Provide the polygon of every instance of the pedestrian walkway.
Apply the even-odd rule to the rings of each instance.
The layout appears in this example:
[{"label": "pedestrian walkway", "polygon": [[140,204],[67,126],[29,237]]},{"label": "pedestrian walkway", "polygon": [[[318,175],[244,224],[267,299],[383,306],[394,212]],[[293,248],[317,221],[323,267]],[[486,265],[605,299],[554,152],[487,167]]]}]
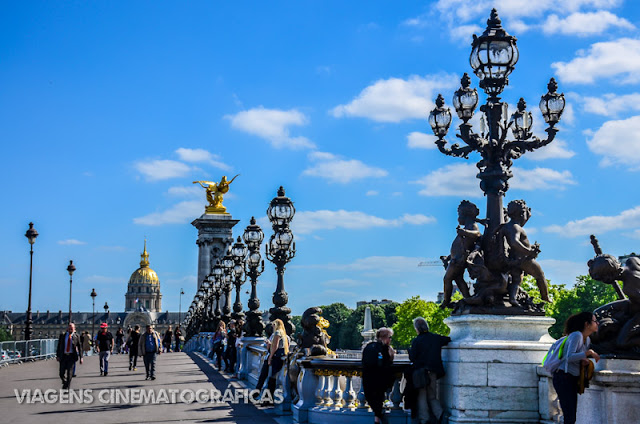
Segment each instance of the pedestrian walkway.
[{"label": "pedestrian walkway", "polygon": [[[71,419],[75,422],[108,424],[113,423],[168,423],[172,422],[199,423],[282,424],[281,418],[277,421],[264,410],[242,400],[238,403],[226,402],[187,403],[180,400],[180,396],[186,393],[185,398],[188,402],[193,392],[211,393],[212,388],[224,393],[227,388],[240,386],[236,384],[229,386],[228,380],[212,368],[209,362],[196,355],[183,353],[160,354],[156,366],[156,381],[146,381],[144,366],[140,359],[137,371],[128,371],[128,355],[113,355],[110,360],[108,377],[99,376],[99,364],[97,356],[85,358],[84,365],[77,365],[77,377],[73,379],[71,388],[77,392],[81,389],[93,397],[93,402],[87,402],[86,393],[83,402],[68,403],[41,401],[37,398],[36,389],[43,393],[52,388],[49,396],[61,389],[57,361],[51,360],[14,365],[0,369],[0,400],[1,422],[5,424],[24,423],[60,423]],[[169,398],[167,402],[162,401],[155,404],[138,403],[133,394],[142,392],[148,395],[152,392],[158,401],[163,391]],[[20,404],[14,391],[21,395],[30,389],[36,403],[27,404],[27,398]],[[116,392],[131,395],[127,402],[121,397],[116,401]],[[176,403],[167,403],[172,401],[172,395]]]}]

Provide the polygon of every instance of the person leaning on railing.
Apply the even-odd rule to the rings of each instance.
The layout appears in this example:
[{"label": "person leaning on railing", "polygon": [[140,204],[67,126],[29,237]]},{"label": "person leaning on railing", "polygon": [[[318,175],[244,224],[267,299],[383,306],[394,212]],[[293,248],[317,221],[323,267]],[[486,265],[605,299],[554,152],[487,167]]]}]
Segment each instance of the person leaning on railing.
[{"label": "person leaning on railing", "polygon": [[393,334],[393,330],[383,327],[378,330],[376,334],[376,341],[371,342],[366,345],[362,353],[362,383],[365,397],[375,416],[375,423],[386,421],[384,414],[383,406],[386,392],[392,385],[394,380],[391,370],[391,365],[395,355],[395,351],[390,345]]}]

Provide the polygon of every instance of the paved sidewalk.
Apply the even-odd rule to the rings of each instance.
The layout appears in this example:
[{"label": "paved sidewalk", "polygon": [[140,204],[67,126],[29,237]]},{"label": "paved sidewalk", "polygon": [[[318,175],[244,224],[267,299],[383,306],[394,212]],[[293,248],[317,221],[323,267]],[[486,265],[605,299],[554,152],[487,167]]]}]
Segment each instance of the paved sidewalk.
[{"label": "paved sidewalk", "polygon": [[[210,394],[211,389],[216,389],[223,393],[227,387],[240,387],[235,384],[229,386],[227,379],[212,368],[209,362],[198,356],[182,353],[160,354],[156,366],[156,381],[145,381],[144,367],[141,357],[136,372],[128,371],[128,355],[113,355],[110,360],[109,375],[105,377],[99,376],[98,356],[86,357],[84,364],[77,366],[77,377],[72,380],[72,390],[91,389],[93,403],[28,403],[18,401],[14,389],[20,394],[25,389],[31,389],[32,394],[37,388],[44,392],[48,389],[61,389],[61,382],[58,376],[58,363],[54,360],[42,361],[0,368],[0,420],[3,424],[26,423],[58,423],[71,421],[83,423],[140,423],[144,422],[163,423],[175,422],[202,423],[278,424],[269,414],[251,404],[212,403],[182,403],[177,393],[177,403],[140,404],[133,401],[99,401],[100,391],[113,389],[128,392],[124,389],[144,390],[147,394],[152,390],[156,396],[171,389],[192,391],[203,390]],[[103,395],[104,399],[109,399],[109,395]]]}]

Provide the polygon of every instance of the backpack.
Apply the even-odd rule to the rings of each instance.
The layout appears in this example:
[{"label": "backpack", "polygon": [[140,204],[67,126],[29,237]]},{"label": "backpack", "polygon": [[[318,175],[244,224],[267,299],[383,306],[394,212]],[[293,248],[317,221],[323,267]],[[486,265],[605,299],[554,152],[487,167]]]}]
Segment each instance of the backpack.
[{"label": "backpack", "polygon": [[552,345],[547,353],[543,359],[541,364],[546,370],[552,374],[559,369],[564,357],[564,346],[566,342],[568,336],[564,336],[559,339]]}]

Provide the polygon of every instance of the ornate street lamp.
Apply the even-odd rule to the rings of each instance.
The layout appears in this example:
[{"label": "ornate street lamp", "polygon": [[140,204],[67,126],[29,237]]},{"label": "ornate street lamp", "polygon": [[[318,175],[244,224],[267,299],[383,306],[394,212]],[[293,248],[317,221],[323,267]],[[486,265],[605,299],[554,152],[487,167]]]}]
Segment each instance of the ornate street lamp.
[{"label": "ornate street lamp", "polygon": [[216,328],[222,316],[220,301],[222,294],[222,288],[224,285],[224,270],[218,259],[212,270],[213,275],[215,283],[212,287],[213,296],[215,297],[215,309],[214,311],[215,323]]},{"label": "ornate street lamp", "polygon": [[179,300],[179,321],[178,319],[179,326],[182,322],[181,311],[181,300],[183,295],[185,294],[183,289],[181,287],[180,291]]},{"label": "ornate street lamp", "polygon": [[295,244],[289,225],[295,214],[295,208],[292,201],[286,196],[284,188],[280,186],[277,197],[272,200],[267,210],[267,215],[272,224],[274,232],[266,246],[266,255],[268,259],[276,265],[277,277],[277,285],[276,290],[273,295],[274,308],[270,308],[270,320],[281,319],[283,322],[288,335],[292,335],[295,329],[290,317],[291,309],[285,306],[288,302],[288,296],[285,290],[283,278],[286,264],[296,256]]},{"label": "ornate street lamp", "polygon": [[70,262],[67,268],[70,278],[70,284],[69,305],[69,318],[68,322],[69,324],[73,322],[72,319],[72,307],[71,303],[72,299],[72,276],[76,269],[76,268],[73,264],[73,260],[70,260]]},{"label": "ornate street lamp", "polygon": [[90,294],[90,295],[92,299],[92,333],[91,338],[95,337],[94,327],[95,323],[95,299],[97,295],[97,294],[94,288],[93,288],[91,293]]},{"label": "ornate street lamp", "polygon": [[258,276],[260,276],[264,270],[264,260],[262,260],[260,253],[260,247],[264,237],[264,233],[256,223],[255,217],[252,217],[249,226],[247,226],[244,232],[243,237],[248,249],[248,253],[245,262],[246,275],[251,279],[251,291],[250,298],[248,302],[249,311],[247,313],[247,321],[245,325],[246,337],[261,337],[265,327],[262,321],[262,315],[259,310],[260,302],[258,298],[256,289]]},{"label": "ornate street lamp", "polygon": [[[509,118],[507,102],[502,102],[498,96],[508,83],[508,76],[514,69],[519,57],[516,40],[503,29],[497,11],[493,9],[486,29],[480,37],[474,35],[470,60],[471,67],[480,80],[480,86],[488,96],[487,102],[479,108],[482,113],[480,133],[474,133],[468,121],[472,117],[477,101],[476,89],[469,89],[470,79],[466,73],[462,78],[460,89],[455,93],[453,101],[457,114],[463,122],[459,127],[459,136],[466,145],[462,146],[455,144],[448,147],[445,139],[451,120],[451,111],[444,107],[444,98],[439,94],[436,100],[436,107],[430,113],[429,122],[437,139],[436,144],[439,150],[446,155],[467,158],[470,153],[475,151],[482,155],[483,160],[478,163],[480,186],[487,197],[487,209],[488,231],[491,232],[504,222],[502,199],[509,186],[508,181],[513,175],[510,169],[513,160],[519,157],[527,151],[533,151],[550,143],[555,137],[557,130],[554,126],[559,120],[565,105],[564,95],[556,93],[557,85],[553,77],[548,83],[548,93],[541,97],[540,108],[548,127],[545,131],[549,134],[545,140],[541,140],[531,134],[532,118],[531,113],[527,111],[524,99],[520,99],[517,111]],[[510,128],[515,139],[511,141],[506,138]]]},{"label": "ornate street lamp", "polygon": [[32,330],[32,314],[31,310],[32,288],[32,276],[33,254],[33,246],[39,234],[33,227],[33,222],[29,222],[29,228],[25,235],[27,238],[30,245],[30,262],[29,283],[28,306],[26,317],[24,336],[25,340],[31,340]]},{"label": "ornate street lamp", "polygon": [[241,237],[238,235],[236,243],[232,246],[231,253],[235,261],[234,270],[235,279],[234,281],[236,292],[236,296],[234,304],[232,317],[235,319],[244,318],[245,315],[242,311],[242,304],[240,300],[240,293],[242,284],[246,281],[245,266],[245,260],[248,250],[246,245],[241,241]]},{"label": "ornate street lamp", "polygon": [[224,305],[222,309],[222,314],[221,318],[227,325],[231,319],[231,313],[230,300],[232,287],[234,276],[235,261],[229,250],[227,253],[222,259],[222,268],[224,271],[224,275],[221,281],[221,289],[224,296]]},{"label": "ornate street lamp", "polygon": [[[542,140],[531,133],[533,120],[531,112],[527,111],[525,99],[520,98],[515,112],[509,116],[507,103],[498,98],[508,83],[508,77],[514,69],[519,57],[516,39],[503,29],[497,11],[493,9],[482,36],[473,36],[470,64],[479,80],[479,85],[487,95],[486,103],[480,106],[480,127],[476,133],[469,122],[477,104],[477,91],[470,88],[470,78],[466,73],[462,76],[460,89],[454,93],[453,102],[458,117],[462,120],[457,137],[463,141],[463,145],[454,144],[449,146],[446,137],[451,120],[451,112],[444,104],[444,98],[439,94],[429,117],[429,123],[437,138],[436,145],[444,155],[467,158],[473,151],[481,154],[482,158],[476,165],[479,170],[480,188],[487,197],[486,220],[481,221],[487,225],[479,247],[473,257],[476,279],[474,295],[466,298],[461,308],[473,309],[474,305],[500,307],[506,294],[512,307],[526,308],[526,311],[541,312],[525,295],[519,294],[519,275],[526,271],[514,262],[510,263],[505,259],[505,243],[494,236],[505,221],[503,199],[509,187],[508,181],[513,175],[511,169],[513,161],[528,151],[533,151],[552,142],[558,130],[554,127],[561,117],[565,104],[564,95],[556,92],[558,87],[554,79],[550,79],[547,93],[541,97],[540,108],[545,121],[548,125],[546,139]],[[520,209],[525,223],[530,215],[530,210],[522,200],[510,202],[511,215],[516,216]],[[543,300],[548,301],[546,282],[541,270],[535,277]],[[532,261],[540,251],[537,243],[527,249],[526,257]],[[450,302],[445,290],[444,307]],[[445,287],[452,282],[445,277]],[[462,278],[455,283],[466,285]],[[453,313],[464,313],[464,309],[458,309]],[[511,275],[511,281],[506,280],[506,275]],[[509,130],[514,138],[509,140]],[[467,201],[467,206],[477,207]]]}]

